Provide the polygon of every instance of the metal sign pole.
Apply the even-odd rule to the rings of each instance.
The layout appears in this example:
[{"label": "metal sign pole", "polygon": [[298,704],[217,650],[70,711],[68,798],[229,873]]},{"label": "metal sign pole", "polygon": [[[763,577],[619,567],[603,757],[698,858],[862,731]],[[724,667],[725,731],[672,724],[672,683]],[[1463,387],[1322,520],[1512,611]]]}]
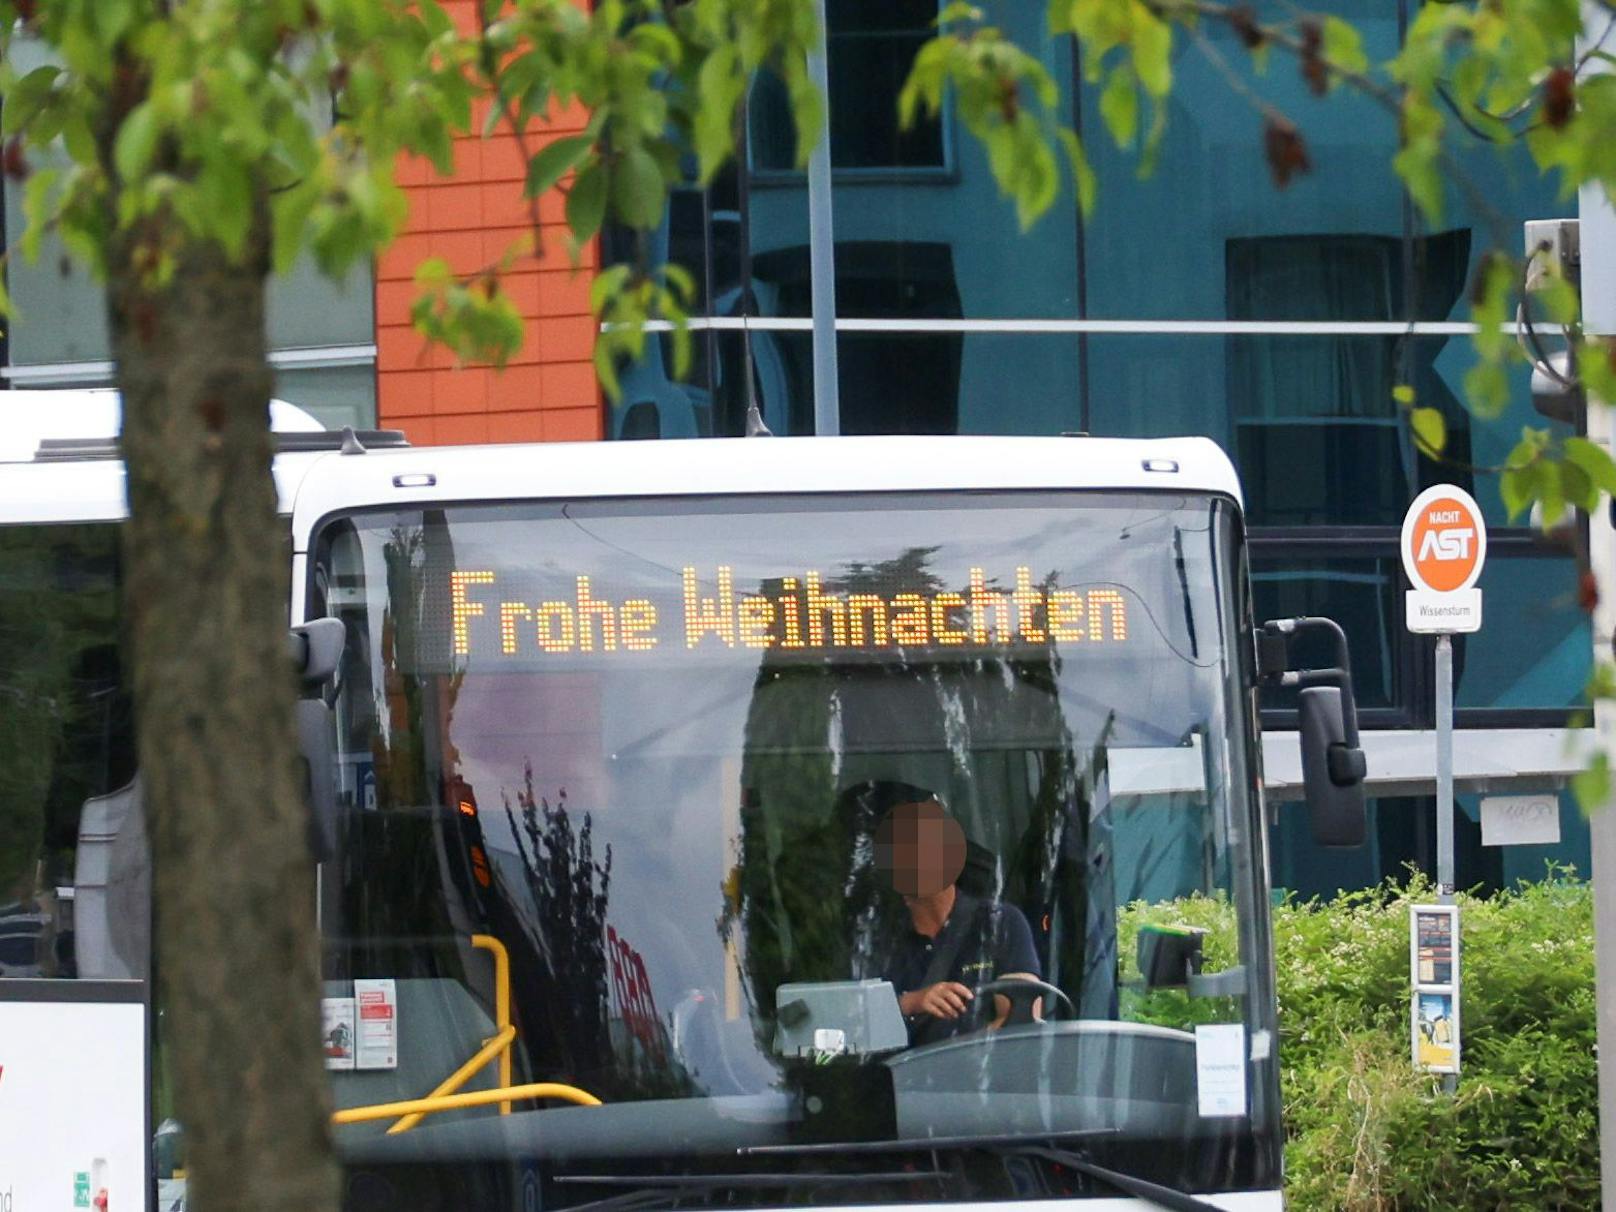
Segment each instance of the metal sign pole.
[{"label": "metal sign pole", "polygon": [[1440,904],[1453,904],[1455,888],[1454,855],[1453,710],[1453,664],[1451,635],[1443,634],[1438,637],[1435,654],[1436,704],[1436,813],[1437,883]]},{"label": "metal sign pole", "polygon": [[[1455,904],[1453,737],[1453,653],[1451,635],[1441,634],[1438,638],[1435,656],[1436,698],[1436,778],[1437,887],[1439,904]],[[1450,1094],[1457,1092],[1458,1074],[1446,1073],[1442,1079],[1444,1091]],[[1454,938],[1456,967],[1458,937]],[[1453,976],[1457,984],[1457,970]]]}]

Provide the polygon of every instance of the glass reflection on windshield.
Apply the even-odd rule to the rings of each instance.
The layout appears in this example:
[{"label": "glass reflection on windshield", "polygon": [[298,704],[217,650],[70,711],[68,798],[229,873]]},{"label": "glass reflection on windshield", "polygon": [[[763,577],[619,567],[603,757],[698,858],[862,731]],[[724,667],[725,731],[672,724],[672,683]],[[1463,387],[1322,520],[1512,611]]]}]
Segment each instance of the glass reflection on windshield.
[{"label": "glass reflection on windshield", "polygon": [[[790,1143],[1098,1132],[1109,1155],[1177,1186],[1236,1172],[1255,1184],[1277,1165],[1263,1069],[1237,1064],[1242,1097],[1215,1115],[1197,1098],[1198,1024],[1263,1032],[1254,826],[1238,671],[1231,513],[1210,498],[1005,495],[979,498],[920,497],[483,507],[341,519],[326,529],[314,564],[319,608],[347,621],[351,638],[339,696],[340,776],[351,803],[342,858],[322,875],[329,994],[339,1000],[365,979],[396,982],[398,1066],[333,1074],[339,1106],[367,1105],[427,1094],[495,1034],[496,976],[474,937],[495,937],[509,954],[513,1081],[567,1082],[605,1101],[605,1107],[450,1110],[390,1137],[383,1122],[342,1129],[355,1164],[523,1156],[516,1125],[542,1115],[545,1156],[681,1157]],[[947,1196],[1008,1194],[1004,1166]],[[871,1182],[859,1200],[916,1198]],[[463,1088],[494,1083],[492,1065]],[[567,1187],[562,1204],[595,1197]]]}]

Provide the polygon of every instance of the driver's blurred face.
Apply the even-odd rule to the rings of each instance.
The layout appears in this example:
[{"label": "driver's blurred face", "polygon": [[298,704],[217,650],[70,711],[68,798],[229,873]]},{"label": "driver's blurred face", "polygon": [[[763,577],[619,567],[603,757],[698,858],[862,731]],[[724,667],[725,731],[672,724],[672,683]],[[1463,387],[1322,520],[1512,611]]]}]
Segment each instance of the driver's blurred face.
[{"label": "driver's blurred face", "polygon": [[952,885],[963,871],[966,855],[966,842],[960,825],[946,814],[937,800],[897,804],[879,826],[876,839],[877,863],[890,874],[895,889],[905,897],[915,898],[933,895]]}]

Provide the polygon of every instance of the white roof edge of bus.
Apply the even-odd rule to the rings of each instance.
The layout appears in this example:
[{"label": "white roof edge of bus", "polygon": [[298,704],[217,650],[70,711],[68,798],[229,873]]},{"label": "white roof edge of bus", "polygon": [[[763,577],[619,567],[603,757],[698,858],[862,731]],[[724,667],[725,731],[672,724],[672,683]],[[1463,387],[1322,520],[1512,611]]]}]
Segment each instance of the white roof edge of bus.
[{"label": "white roof edge of bus", "polygon": [[[790,493],[1100,489],[1216,492],[1241,500],[1238,480],[1229,458],[1215,442],[1203,437],[1145,439],[906,435],[873,437],[724,439],[401,448],[374,451],[358,457],[327,456],[311,468],[297,496],[293,516],[294,540],[301,551],[318,519],[339,511],[459,502]],[[401,477],[431,477],[433,483],[395,483]]]},{"label": "white roof edge of bus", "polygon": [[[32,461],[42,439],[111,437],[121,429],[118,393],[112,389],[38,389],[0,391],[0,525],[26,523],[60,523],[122,520],[127,511],[122,461],[114,459],[93,459],[40,463]],[[303,472],[321,456],[320,452],[278,455],[274,464],[282,513],[290,513],[292,501]],[[270,401],[270,424],[276,432],[319,432],[325,427],[307,411],[283,400]]]},{"label": "white roof edge of bus", "polygon": [[[0,393],[0,463],[30,462],[43,440],[111,438],[121,432],[121,403],[119,393],[111,388],[82,389],[20,389]],[[316,432],[325,429],[320,421],[302,408],[276,398],[270,402],[270,426],[276,432]]]}]

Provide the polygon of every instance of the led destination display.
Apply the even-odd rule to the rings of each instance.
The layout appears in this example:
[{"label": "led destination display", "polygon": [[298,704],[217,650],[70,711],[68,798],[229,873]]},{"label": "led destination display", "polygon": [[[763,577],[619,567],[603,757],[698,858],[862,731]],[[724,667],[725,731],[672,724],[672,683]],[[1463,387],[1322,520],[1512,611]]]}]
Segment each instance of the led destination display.
[{"label": "led destination display", "polygon": [[967,584],[955,590],[935,586],[879,592],[849,588],[812,569],[767,580],[753,590],[741,589],[730,566],[703,569],[686,565],[661,598],[616,596],[599,588],[586,574],[573,577],[572,592],[564,597],[523,593],[520,578],[490,569],[458,569],[448,573],[452,655],[492,660],[565,654],[742,649],[880,653],[919,648],[975,648],[1059,644],[1119,645],[1128,641],[1130,595],[1112,584],[1067,589],[1036,581],[1029,566],[1016,567],[1007,589],[980,567],[970,567]]}]

